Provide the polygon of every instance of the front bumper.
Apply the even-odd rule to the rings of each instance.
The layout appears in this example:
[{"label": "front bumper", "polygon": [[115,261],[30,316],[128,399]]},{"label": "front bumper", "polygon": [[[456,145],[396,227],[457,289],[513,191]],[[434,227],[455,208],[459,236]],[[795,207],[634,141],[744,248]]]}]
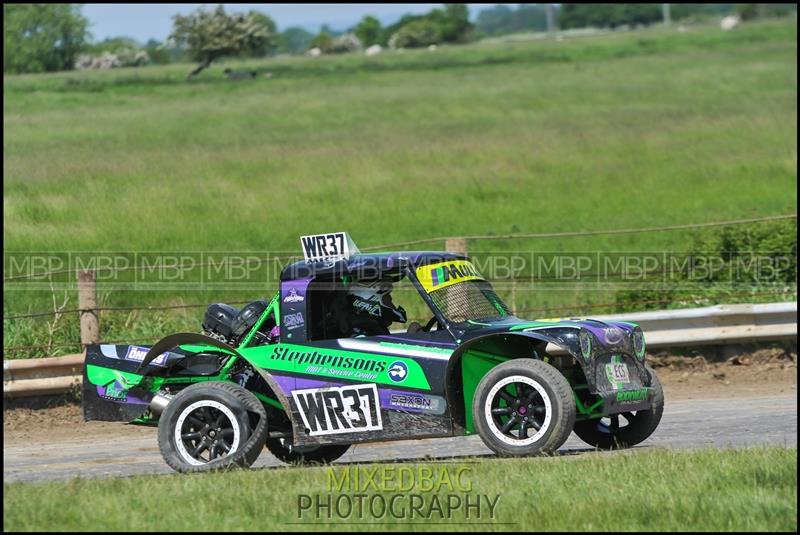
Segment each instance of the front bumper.
[{"label": "front bumper", "polygon": [[629,354],[621,353],[610,353],[597,356],[594,360],[594,371],[593,375],[597,394],[603,401],[602,410],[603,415],[609,415],[632,411],[646,410],[651,407],[655,390],[652,386],[652,379],[643,362]]}]

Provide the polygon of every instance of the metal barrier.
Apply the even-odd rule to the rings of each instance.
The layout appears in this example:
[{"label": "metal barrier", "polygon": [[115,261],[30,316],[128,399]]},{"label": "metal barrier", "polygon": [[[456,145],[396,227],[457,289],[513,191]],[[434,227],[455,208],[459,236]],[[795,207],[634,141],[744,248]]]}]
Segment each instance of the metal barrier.
[{"label": "metal barrier", "polygon": [[784,302],[782,303],[719,305],[700,308],[630,313],[624,314],[591,316],[596,319],[627,321],[638,323],[644,331],[647,347],[652,348],[714,344],[742,343],[797,338],[797,302]]},{"label": "metal barrier", "polygon": [[61,394],[66,393],[81,382],[85,354],[73,354],[64,356],[36,359],[3,360],[4,378],[3,391],[4,397],[19,397],[39,395]]},{"label": "metal barrier", "polygon": [[[797,338],[797,302],[721,305],[699,308],[590,316],[595,319],[637,322],[644,331],[648,348],[676,347],[709,344],[728,344]],[[16,397],[65,393],[80,383],[84,358],[83,354],[41,359],[4,360],[4,397]]]}]

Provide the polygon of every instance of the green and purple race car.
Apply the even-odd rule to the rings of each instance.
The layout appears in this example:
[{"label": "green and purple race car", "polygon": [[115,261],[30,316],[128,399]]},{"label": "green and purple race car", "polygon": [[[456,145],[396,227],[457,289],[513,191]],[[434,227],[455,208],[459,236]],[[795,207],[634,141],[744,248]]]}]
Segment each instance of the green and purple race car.
[{"label": "green and purple race car", "polygon": [[[333,462],[356,443],[478,434],[488,447],[504,457],[555,453],[572,432],[596,448],[630,447],[650,437],[660,422],[664,401],[661,384],[645,360],[645,337],[637,324],[591,320],[533,321],[517,318],[466,256],[447,252],[401,252],[361,254],[346,232],[301,237],[305,260],[286,266],[281,273],[279,292],[269,300],[256,300],[239,310],[227,304],[212,304],[205,313],[202,333],[173,333],[152,346],[100,344],[87,347],[83,386],[85,420],[123,421],[158,427],[158,445],[167,464],[181,473],[251,465],[265,448],[284,462]],[[418,308],[430,311],[426,324],[408,321],[404,308],[393,303],[398,294],[421,301]]]}]

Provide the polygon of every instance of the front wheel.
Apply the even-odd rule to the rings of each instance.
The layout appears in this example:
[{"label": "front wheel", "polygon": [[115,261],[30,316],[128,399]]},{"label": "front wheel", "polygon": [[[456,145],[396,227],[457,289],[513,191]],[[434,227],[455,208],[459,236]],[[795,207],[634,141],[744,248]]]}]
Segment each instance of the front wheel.
[{"label": "front wheel", "polygon": [[264,407],[252,393],[235,384],[224,382],[202,382],[185,388],[170,400],[159,420],[158,433],[159,448],[166,463],[176,471],[188,473],[250,466],[259,456],[267,436],[267,416]]},{"label": "front wheel", "polygon": [[648,371],[652,377],[651,386],[654,390],[653,401],[650,409],[646,410],[633,411],[616,414],[599,419],[586,420],[576,422],[574,429],[576,435],[589,445],[599,449],[613,449],[628,448],[640,443],[652,435],[659,424],[662,416],[664,404],[664,397],[662,387],[655,373],[650,366],[646,365]]},{"label": "front wheel", "polygon": [[266,448],[277,458],[281,461],[288,464],[328,464],[338,459],[348,451],[351,445],[295,446],[291,439],[279,438],[268,438],[266,442]]},{"label": "front wheel", "polygon": [[530,359],[515,359],[499,365],[490,370],[478,384],[472,404],[473,416],[476,429],[486,445],[498,454],[505,456],[522,456],[553,453],[566,441],[573,427],[576,409],[569,383],[557,369],[543,361]]}]

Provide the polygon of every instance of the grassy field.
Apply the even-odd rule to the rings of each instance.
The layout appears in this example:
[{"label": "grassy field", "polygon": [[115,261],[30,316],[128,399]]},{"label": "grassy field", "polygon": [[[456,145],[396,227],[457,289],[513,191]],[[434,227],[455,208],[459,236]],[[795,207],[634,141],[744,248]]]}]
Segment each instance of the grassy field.
[{"label": "grassy field", "polygon": [[[371,59],[360,55],[233,62],[227,65],[257,70],[256,81],[226,81],[218,64],[191,83],[184,82],[188,64],[100,72],[4,76],[4,251],[65,253],[70,251],[165,252],[236,251],[298,253],[298,235],[346,229],[362,248],[427,237],[647,227],[795,213],[797,197],[796,24],[794,20],[747,25],[732,33],[713,27],[692,27],[688,32],[644,30],[553,41],[486,43],[428,51],[391,52]],[[504,240],[470,243],[470,251],[686,251],[694,232],[666,232],[552,240]],[[101,301],[109,306],[239,300],[272,294],[275,270],[258,274],[259,285],[242,290],[163,284],[131,290],[100,283]],[[159,314],[107,313],[103,318],[105,339],[155,336],[173,328],[197,328],[200,309]],[[538,291],[524,289],[514,296],[517,309],[613,301],[614,289],[580,286]],[[51,308],[53,297],[47,281],[5,283],[4,316]],[[4,345],[45,343],[49,336],[43,319],[4,323]],[[75,314],[55,326],[55,341],[76,341]],[[424,249],[442,249],[442,241],[423,245]],[[77,307],[74,291],[69,290],[69,308]],[[72,273],[54,280],[72,281]]]},{"label": "grassy field", "polygon": [[[453,463],[415,463],[338,466],[332,470],[328,467],[267,469],[195,476],[157,476],[105,479],[75,479],[67,482],[4,484],[4,531],[164,531],[301,530],[330,530],[587,531],[795,531],[797,527],[797,449],[751,448],[741,450],[653,451],[636,454],[592,454],[575,458],[495,460],[479,459]],[[366,496],[362,515],[356,506],[349,513],[345,503],[356,503],[358,493]],[[326,502],[329,496],[337,508],[316,510],[313,504]],[[394,511],[381,509],[380,503],[389,503],[396,495]],[[449,520],[447,506],[440,513],[433,504],[437,501],[451,507]],[[465,510],[466,496],[481,509]],[[411,494],[422,496],[414,504],[420,506],[411,512]],[[456,501],[448,496],[459,496],[461,508]],[[356,470],[362,478],[355,485]],[[343,485],[345,470],[350,479]]]}]

